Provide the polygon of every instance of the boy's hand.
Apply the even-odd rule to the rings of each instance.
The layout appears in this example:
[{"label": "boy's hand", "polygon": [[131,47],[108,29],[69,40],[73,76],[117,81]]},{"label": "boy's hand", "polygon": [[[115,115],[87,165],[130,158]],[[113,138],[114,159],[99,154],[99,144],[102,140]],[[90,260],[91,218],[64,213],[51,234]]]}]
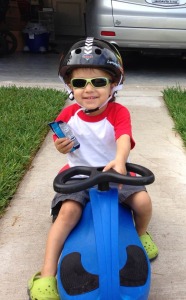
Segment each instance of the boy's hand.
[{"label": "boy's hand", "polygon": [[72,148],[74,143],[69,139],[65,137],[66,138],[57,138],[54,143],[57,150],[61,153],[65,154],[69,153]]},{"label": "boy's hand", "polygon": [[[126,167],[125,163],[120,161],[114,160],[113,160],[107,164],[103,170],[103,172],[107,171],[111,169],[113,169],[117,172],[123,175],[126,175],[127,173]],[[123,185],[121,183],[120,185],[119,183],[118,188],[121,189]]]}]

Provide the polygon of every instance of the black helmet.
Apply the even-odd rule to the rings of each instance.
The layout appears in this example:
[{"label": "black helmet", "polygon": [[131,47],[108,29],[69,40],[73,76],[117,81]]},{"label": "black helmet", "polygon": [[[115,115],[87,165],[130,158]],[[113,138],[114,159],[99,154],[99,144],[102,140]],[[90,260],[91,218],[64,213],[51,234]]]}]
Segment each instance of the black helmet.
[{"label": "black helmet", "polygon": [[63,78],[64,82],[68,82],[68,77],[72,70],[76,68],[96,68],[104,70],[112,75],[119,85],[123,84],[124,76],[124,71],[122,63],[122,59],[120,54],[113,44],[108,42],[90,37],[86,37],[88,38],[81,40],[73,45],[69,51],[65,56],[61,58],[60,62],[59,71],[59,76]]}]

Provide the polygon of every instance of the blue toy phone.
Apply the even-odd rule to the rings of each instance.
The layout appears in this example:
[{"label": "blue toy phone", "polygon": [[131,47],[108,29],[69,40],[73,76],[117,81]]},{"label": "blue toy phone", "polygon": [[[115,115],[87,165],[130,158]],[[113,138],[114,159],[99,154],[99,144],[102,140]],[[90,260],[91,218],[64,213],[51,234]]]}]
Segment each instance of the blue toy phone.
[{"label": "blue toy phone", "polygon": [[72,148],[70,152],[72,152],[79,148],[80,146],[79,142],[78,141],[74,135],[70,127],[67,123],[61,121],[57,122],[57,121],[55,122],[51,122],[48,124],[52,130],[57,136],[59,138],[67,137],[68,138],[72,141],[74,142],[73,148]]}]

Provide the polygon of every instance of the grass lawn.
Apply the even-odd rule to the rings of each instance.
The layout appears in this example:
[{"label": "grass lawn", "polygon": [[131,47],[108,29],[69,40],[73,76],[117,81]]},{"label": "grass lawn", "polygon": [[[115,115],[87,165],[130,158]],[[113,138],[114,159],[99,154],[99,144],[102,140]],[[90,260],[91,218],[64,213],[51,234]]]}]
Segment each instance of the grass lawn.
[{"label": "grass lawn", "polygon": [[175,126],[174,128],[176,132],[178,132],[183,140],[183,142],[186,148],[186,89],[182,89],[179,87],[173,87],[171,88],[167,88],[167,89],[163,91],[163,97],[169,111],[169,112],[173,119]]},{"label": "grass lawn", "polygon": [[65,93],[52,89],[30,88],[18,88],[14,86],[10,87],[0,87],[0,216],[2,214],[14,194],[19,183],[25,173],[49,130],[48,122],[53,121],[63,106],[67,97]]}]

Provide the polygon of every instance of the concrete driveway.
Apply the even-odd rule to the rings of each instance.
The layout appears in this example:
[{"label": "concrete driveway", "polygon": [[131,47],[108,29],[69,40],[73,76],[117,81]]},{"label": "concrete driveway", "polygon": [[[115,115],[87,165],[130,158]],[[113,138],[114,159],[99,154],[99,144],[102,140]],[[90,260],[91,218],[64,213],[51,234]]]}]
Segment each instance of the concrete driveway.
[{"label": "concrete driveway", "polygon": [[[118,101],[128,107],[132,117],[134,137],[136,141],[136,147],[131,154],[131,161],[145,166],[153,171],[156,177],[155,183],[147,188],[153,201],[153,216],[149,228],[159,248],[159,256],[152,264],[152,284],[149,300],[161,300],[186,299],[186,236],[185,232],[186,222],[186,154],[182,141],[173,129],[174,125],[163,102],[161,91],[168,85],[176,85],[177,82],[173,82],[173,76],[159,80],[158,74],[153,74],[153,69],[150,76],[146,76],[146,81],[139,75],[133,79],[129,75],[134,71],[126,70],[126,81],[124,89],[118,94]],[[65,156],[59,154],[54,148],[50,133],[49,133],[22,181],[5,215],[0,221],[0,252],[1,262],[0,285],[0,299],[13,300],[28,300],[27,291],[27,280],[40,269],[43,257],[47,233],[51,223],[49,213],[51,200],[54,194],[52,186],[53,179],[65,160]],[[8,84],[51,87],[62,89],[57,74],[59,55],[50,54],[42,55],[32,55],[28,54],[20,55],[16,54],[12,57],[0,59],[0,82],[4,85]],[[180,75],[180,86],[186,85],[185,80]]]}]

